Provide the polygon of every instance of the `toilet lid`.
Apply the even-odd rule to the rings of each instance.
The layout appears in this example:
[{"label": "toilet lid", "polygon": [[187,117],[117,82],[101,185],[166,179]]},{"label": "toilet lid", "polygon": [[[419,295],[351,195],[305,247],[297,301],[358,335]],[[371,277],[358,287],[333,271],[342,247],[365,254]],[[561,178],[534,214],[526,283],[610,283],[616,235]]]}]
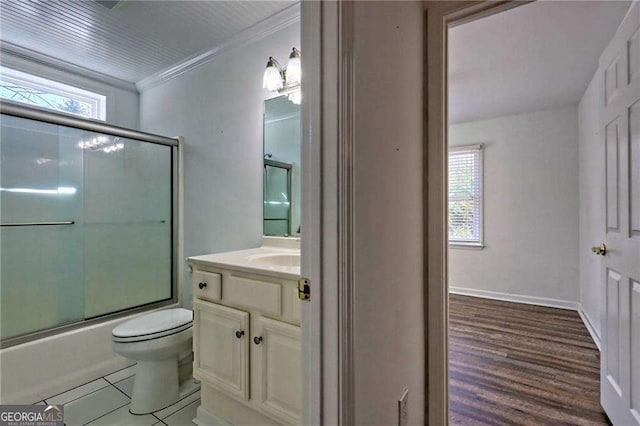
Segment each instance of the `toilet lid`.
[{"label": "toilet lid", "polygon": [[114,337],[127,338],[150,336],[158,334],[165,334],[164,332],[175,330],[182,329],[190,325],[193,319],[193,311],[182,308],[176,308],[174,309],[168,309],[146,314],[125,322],[119,325],[113,329],[112,334]]}]

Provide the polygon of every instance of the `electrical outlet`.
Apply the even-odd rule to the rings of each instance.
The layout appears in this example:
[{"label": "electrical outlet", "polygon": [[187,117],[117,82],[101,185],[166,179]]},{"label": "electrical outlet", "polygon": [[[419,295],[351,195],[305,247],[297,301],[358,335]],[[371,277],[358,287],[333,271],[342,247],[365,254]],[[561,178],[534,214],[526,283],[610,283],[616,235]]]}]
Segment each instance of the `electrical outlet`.
[{"label": "electrical outlet", "polygon": [[408,389],[405,389],[398,401],[398,426],[408,426]]}]

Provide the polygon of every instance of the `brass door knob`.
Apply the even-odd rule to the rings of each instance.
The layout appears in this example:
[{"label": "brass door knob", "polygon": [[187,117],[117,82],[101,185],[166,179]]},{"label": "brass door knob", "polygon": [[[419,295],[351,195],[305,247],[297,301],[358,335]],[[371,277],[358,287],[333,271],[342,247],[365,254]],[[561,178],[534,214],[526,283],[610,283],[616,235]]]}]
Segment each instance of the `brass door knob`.
[{"label": "brass door knob", "polygon": [[599,255],[605,256],[607,251],[607,247],[606,247],[605,243],[601,243],[601,245],[599,246],[595,246],[591,249],[594,254]]}]

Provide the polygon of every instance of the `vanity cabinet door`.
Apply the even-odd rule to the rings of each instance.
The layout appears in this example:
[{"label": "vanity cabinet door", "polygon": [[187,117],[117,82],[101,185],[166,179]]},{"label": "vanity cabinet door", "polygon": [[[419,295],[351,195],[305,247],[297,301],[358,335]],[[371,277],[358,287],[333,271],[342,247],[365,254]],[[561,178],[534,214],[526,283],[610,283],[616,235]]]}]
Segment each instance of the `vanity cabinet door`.
[{"label": "vanity cabinet door", "polygon": [[257,357],[259,374],[255,376],[254,390],[258,391],[257,399],[261,408],[273,416],[289,424],[299,424],[301,415],[302,374],[301,367],[301,334],[300,327],[263,317],[258,320],[258,330],[254,333],[254,339],[263,339],[253,342],[252,357]]},{"label": "vanity cabinet door", "polygon": [[246,312],[212,303],[195,300],[193,305],[194,311],[194,376],[212,386],[229,394],[245,400],[249,400],[249,314]]}]

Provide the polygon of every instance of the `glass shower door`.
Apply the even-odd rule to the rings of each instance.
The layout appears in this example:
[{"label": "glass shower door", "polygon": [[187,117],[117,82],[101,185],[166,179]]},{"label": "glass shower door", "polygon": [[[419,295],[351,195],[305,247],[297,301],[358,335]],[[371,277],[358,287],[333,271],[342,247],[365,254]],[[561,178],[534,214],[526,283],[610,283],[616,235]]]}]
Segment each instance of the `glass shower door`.
[{"label": "glass shower door", "polygon": [[157,306],[175,301],[174,235],[174,147],[77,129],[3,114],[1,119],[0,148],[0,332],[2,344],[23,341],[22,336],[150,305]]},{"label": "glass shower door", "polygon": [[268,236],[287,236],[291,234],[290,226],[291,210],[290,198],[291,188],[291,165],[271,160],[264,160],[264,182],[263,233]]},{"label": "glass shower door", "polygon": [[78,321],[84,319],[83,232],[82,220],[83,214],[82,189],[83,153],[74,146],[82,131],[3,115],[1,123],[0,154],[0,272],[0,333],[3,339]]},{"label": "glass shower door", "polygon": [[172,148],[160,145],[95,133],[85,132],[81,143],[84,148],[84,235],[85,317],[90,318],[172,298]]}]

